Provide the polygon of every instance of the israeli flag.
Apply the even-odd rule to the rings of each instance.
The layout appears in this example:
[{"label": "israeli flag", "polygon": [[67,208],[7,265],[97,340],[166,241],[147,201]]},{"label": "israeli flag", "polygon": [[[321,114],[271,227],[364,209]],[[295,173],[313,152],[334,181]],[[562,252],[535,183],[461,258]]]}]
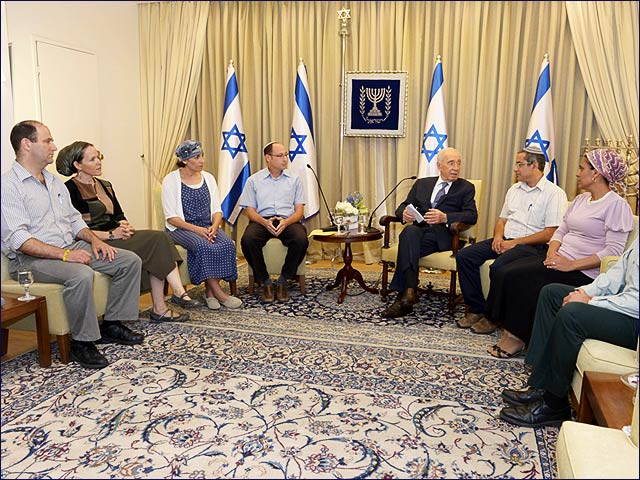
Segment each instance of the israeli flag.
[{"label": "israeli flag", "polygon": [[537,150],[539,149],[544,155],[546,160],[544,173],[549,181],[559,185],[557,166],[554,151],[555,140],[554,129],[550,74],[550,67],[548,59],[548,54],[545,54],[542,64],[538,80],[533,107],[528,127],[525,148],[530,147]]},{"label": "israeli flag", "polygon": [[438,54],[434,70],[432,80],[430,96],[422,143],[421,153],[419,163],[418,177],[436,176],[440,174],[437,166],[437,153],[448,146],[448,139],[444,107],[443,88],[444,80],[441,60],[441,56]]},{"label": "israeli flag", "polygon": [[318,186],[312,171],[308,168],[307,163],[317,172],[316,159],[316,152],[313,131],[313,122],[306,68],[301,58],[298,65],[295,89],[295,99],[289,149],[289,170],[298,176],[302,181],[306,199],[304,214],[306,220],[319,213],[319,199]]},{"label": "israeli flag", "polygon": [[234,226],[241,211],[238,201],[245,184],[251,173],[240,106],[238,85],[235,70],[231,59],[227,69],[227,80],[225,94],[221,138],[222,142],[219,154],[219,161],[218,176],[217,180],[221,198],[221,206],[223,213],[223,218],[230,224]]}]

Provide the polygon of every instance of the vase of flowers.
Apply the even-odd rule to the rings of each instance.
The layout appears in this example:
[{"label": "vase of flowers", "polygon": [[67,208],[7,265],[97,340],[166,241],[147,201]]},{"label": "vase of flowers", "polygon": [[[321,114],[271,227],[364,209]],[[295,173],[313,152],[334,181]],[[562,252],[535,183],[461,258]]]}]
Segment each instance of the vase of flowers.
[{"label": "vase of flowers", "polygon": [[337,202],[334,210],[336,214],[343,216],[343,225],[349,230],[357,230],[358,226],[358,214],[367,214],[368,210],[364,202],[363,195],[359,192],[354,192],[347,195],[346,200]]}]

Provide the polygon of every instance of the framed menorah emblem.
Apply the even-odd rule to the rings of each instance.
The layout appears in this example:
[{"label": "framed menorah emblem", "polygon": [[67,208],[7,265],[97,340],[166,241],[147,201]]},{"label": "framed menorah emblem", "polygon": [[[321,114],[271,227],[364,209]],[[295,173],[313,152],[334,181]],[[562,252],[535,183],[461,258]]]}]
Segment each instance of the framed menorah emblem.
[{"label": "framed menorah emblem", "polygon": [[345,136],[396,137],[405,137],[407,94],[408,90],[407,71],[371,71],[369,72],[346,72]]}]

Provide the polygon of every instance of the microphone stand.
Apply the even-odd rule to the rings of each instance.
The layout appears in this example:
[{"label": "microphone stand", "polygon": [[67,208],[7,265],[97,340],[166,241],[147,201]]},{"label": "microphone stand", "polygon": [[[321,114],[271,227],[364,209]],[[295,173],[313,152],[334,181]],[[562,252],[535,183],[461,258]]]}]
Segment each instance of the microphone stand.
[{"label": "microphone stand", "polygon": [[407,180],[414,180],[418,177],[416,175],[404,178],[397,183],[394,187],[385,197],[375,208],[370,215],[368,222],[367,229],[367,233],[372,233],[377,232],[380,230],[372,226],[373,216],[378,209],[382,206],[392,193],[398,188],[400,184]]},{"label": "microphone stand", "polygon": [[316,180],[322,197],[329,216],[331,222],[331,226],[321,227],[322,232],[338,231],[338,227],[335,222],[322,189],[319,179],[315,171],[310,164],[307,163],[306,165],[312,172]]}]

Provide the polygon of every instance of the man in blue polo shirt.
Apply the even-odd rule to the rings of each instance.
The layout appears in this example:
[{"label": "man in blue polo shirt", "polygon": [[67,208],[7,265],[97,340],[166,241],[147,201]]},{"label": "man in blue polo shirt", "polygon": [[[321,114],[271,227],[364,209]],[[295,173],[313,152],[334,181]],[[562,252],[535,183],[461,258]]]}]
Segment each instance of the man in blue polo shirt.
[{"label": "man in blue polo shirt", "polygon": [[295,278],[298,266],[304,258],[309,243],[306,229],[300,222],[304,215],[305,196],[301,179],[286,169],[289,164],[288,150],[282,143],[271,142],[264,147],[263,152],[267,163],[267,167],[252,175],[247,181],[239,201],[240,206],[244,209],[250,221],[241,239],[241,249],[248,263],[252,268],[256,282],[262,285],[262,301],[267,302],[274,302],[274,290],[273,283],[269,276],[262,251],[265,244],[272,238],[279,238],[288,250],[280,275],[276,283],[276,293],[278,301],[285,302],[289,300],[287,281]]}]

